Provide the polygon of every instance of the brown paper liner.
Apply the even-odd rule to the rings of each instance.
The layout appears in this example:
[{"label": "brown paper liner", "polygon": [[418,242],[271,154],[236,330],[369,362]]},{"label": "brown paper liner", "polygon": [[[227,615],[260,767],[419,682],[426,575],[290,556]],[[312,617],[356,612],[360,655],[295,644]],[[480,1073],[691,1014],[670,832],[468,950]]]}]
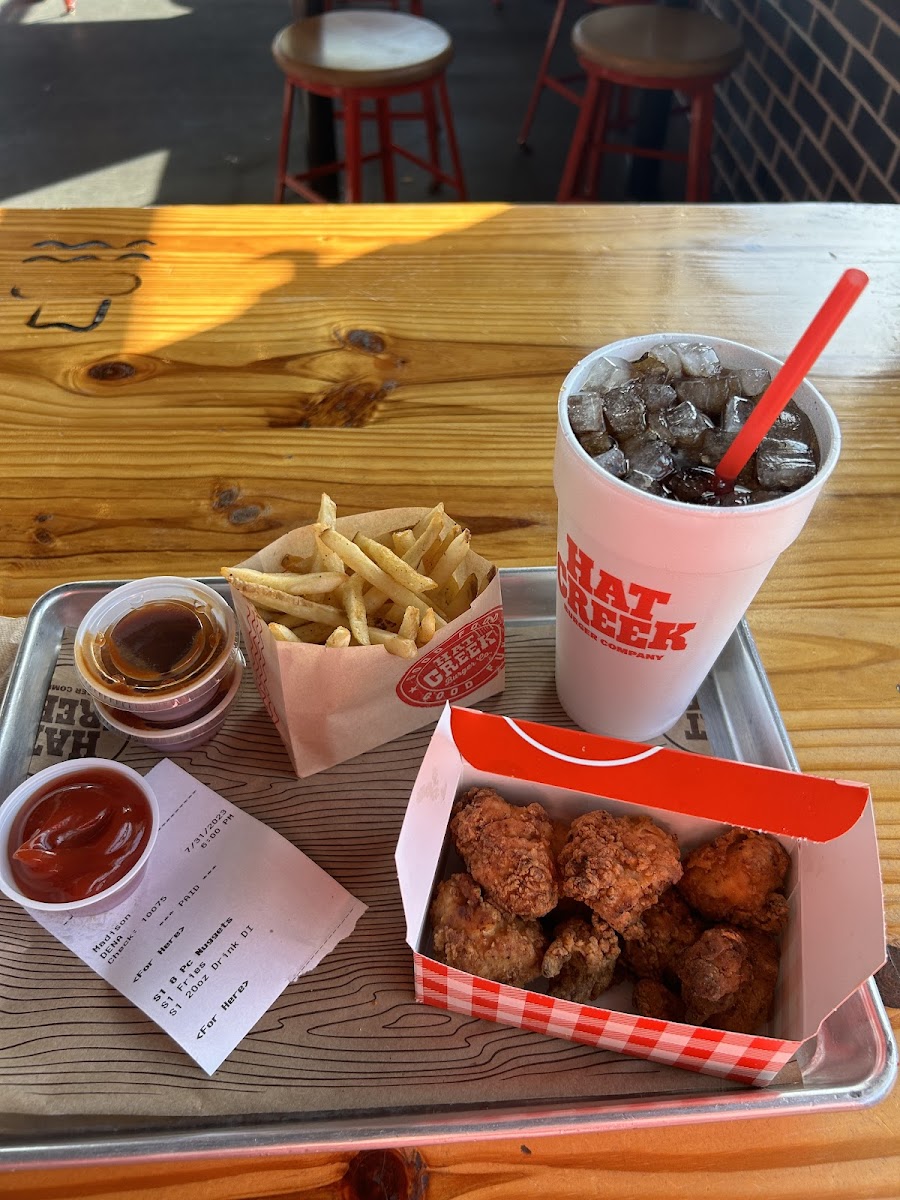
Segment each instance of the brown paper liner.
[{"label": "brown paper liner", "polygon": [[[136,1129],[224,1129],[233,1122],[293,1115],[306,1129],[327,1116],[352,1124],[364,1115],[445,1111],[538,1103],[551,1114],[555,1105],[734,1092],[735,1086],[549,1037],[423,1007],[415,1002],[413,975],[393,857],[406,803],[435,722],[311,778],[298,780],[248,671],[222,732],[205,745],[175,759],[185,770],[289,839],[370,907],[353,933],[317,969],[289,987],[211,1079],[206,1076],[162,1031],[10,901],[0,901],[0,1130],[33,1140],[37,1115],[43,1135]],[[76,678],[67,638],[46,699],[31,769],[85,754],[115,757],[144,773],[159,760],[152,750],[102,731]],[[507,630],[507,688],[477,706],[483,710],[572,727],[553,691],[554,633],[551,624]],[[709,752],[699,712],[693,708],[660,742],[700,752]],[[784,1082],[799,1078],[793,1065]]]}]

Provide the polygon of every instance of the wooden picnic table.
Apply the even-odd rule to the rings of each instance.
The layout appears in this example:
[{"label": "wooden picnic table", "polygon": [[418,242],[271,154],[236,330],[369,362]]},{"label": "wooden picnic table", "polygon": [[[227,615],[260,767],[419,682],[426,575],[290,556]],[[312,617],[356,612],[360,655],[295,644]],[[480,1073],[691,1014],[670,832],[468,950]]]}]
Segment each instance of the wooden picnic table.
[{"label": "wooden picnic table", "polygon": [[[843,425],[842,461],[797,543],[782,556],[749,611],[749,621],[802,769],[869,782],[875,801],[889,940],[900,945],[900,779],[897,732],[900,709],[900,420],[900,214],[895,206],[837,205],[524,207],[472,204],[289,208],[238,207],[0,211],[0,383],[5,431],[0,447],[0,614],[22,617],[45,591],[68,581],[164,574],[208,576],[313,517],[325,489],[345,512],[437,501],[474,530],[480,552],[504,566],[549,564],[555,560],[555,500],[551,477],[557,390],[568,369],[589,349],[629,334],[682,329],[730,337],[784,356],[844,267],[861,267],[872,283],[812,373]],[[115,1197],[390,1197],[523,1199],[612,1195],[634,1197],[896,1197],[900,1183],[900,1091],[870,1109],[591,1132],[438,1144],[231,1153],[209,1156],[127,1156],[53,1170],[37,1161],[3,1171],[7,1141],[0,1135],[0,1193],[27,1200]],[[884,972],[885,996],[897,1005],[896,973]]]}]

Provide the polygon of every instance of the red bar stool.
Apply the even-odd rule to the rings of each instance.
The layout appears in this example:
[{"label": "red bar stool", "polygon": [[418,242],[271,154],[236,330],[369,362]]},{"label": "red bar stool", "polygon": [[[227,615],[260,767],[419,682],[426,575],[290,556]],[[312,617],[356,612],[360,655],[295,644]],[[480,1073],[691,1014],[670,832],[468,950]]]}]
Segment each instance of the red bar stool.
[{"label": "red bar stool", "polygon": [[[353,7],[361,4],[372,3],[383,7],[387,5],[392,11],[404,11],[401,7],[401,0],[353,0]],[[408,10],[412,15],[423,16],[423,0],[409,0]],[[337,7],[346,7],[342,0],[323,0],[321,12],[331,11]]]},{"label": "red bar stool", "polygon": [[[362,168],[365,161],[380,160],[385,201],[396,200],[394,154],[400,155],[428,172],[436,182],[453,186],[462,201],[467,198],[445,78],[446,68],[453,56],[453,43],[447,31],[430,20],[401,12],[369,10],[340,10],[296,21],[278,32],[272,45],[273,58],[286,77],[275,199],[282,203],[286,188],[315,203],[326,202],[311,184],[321,176],[345,170],[344,198],[348,203],[362,200]],[[339,101],[344,134],[344,158],[297,173],[287,171],[294,96],[297,89]],[[425,119],[429,146],[428,161],[393,142],[393,121],[412,118]],[[362,153],[363,118],[374,115],[378,133],[378,149],[371,153]],[[392,112],[391,100],[411,94],[421,97],[421,111]],[[440,160],[438,106],[440,105],[451,167],[448,173],[442,169]],[[374,107],[374,114],[363,107],[370,102]]]},{"label": "red bar stool", "polygon": [[[579,62],[587,76],[587,85],[556,201],[565,202],[596,195],[603,154],[618,153],[687,163],[686,199],[690,202],[708,200],[710,191],[710,164],[716,82],[728,75],[742,58],[743,46],[739,34],[717,18],[688,9],[652,6],[607,8],[585,15],[573,28],[572,43]],[[615,85],[677,92],[688,97],[691,127],[688,154],[636,145],[609,142],[611,86]]]},{"label": "red bar stool", "polygon": [[[569,85],[576,77],[555,77],[550,72],[550,62],[557,44],[568,6],[569,0],[557,0],[556,5],[535,82],[517,140],[520,146],[526,147],[529,133],[544,89],[552,90],[577,106],[581,104],[582,96]],[[652,4],[655,0],[618,0],[623,4]],[[617,0],[589,0],[589,2],[601,5],[615,4]]]}]

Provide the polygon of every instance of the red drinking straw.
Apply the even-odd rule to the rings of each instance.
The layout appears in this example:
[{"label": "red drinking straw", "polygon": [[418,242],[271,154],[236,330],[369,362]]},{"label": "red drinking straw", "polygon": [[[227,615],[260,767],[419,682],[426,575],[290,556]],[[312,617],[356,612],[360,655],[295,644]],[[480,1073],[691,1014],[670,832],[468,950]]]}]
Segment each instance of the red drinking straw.
[{"label": "red drinking straw", "polygon": [[869,281],[867,275],[860,269],[848,269],[843,274],[751,413],[720,462],[716,470],[717,480],[726,486],[733,484],[740,472],[799,386]]}]

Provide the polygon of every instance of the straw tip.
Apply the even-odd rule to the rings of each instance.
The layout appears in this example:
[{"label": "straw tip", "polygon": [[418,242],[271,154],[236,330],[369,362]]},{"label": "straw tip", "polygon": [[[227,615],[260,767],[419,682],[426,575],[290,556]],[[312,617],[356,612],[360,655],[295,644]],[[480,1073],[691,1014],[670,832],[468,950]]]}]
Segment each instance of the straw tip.
[{"label": "straw tip", "polygon": [[844,272],[843,279],[850,285],[860,290],[868,284],[869,280],[869,276],[862,270],[858,268],[849,268]]}]

